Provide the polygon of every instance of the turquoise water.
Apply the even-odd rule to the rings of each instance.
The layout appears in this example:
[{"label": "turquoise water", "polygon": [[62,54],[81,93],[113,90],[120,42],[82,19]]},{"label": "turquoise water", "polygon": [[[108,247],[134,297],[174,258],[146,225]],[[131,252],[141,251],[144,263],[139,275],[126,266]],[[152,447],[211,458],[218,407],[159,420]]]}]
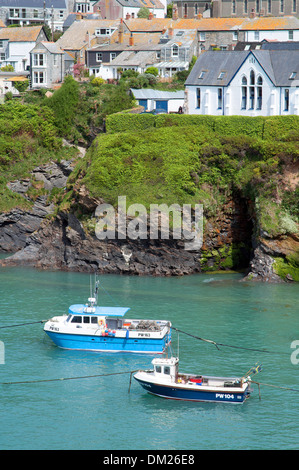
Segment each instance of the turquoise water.
[{"label": "turquoise water", "polygon": [[[0,330],[0,338],[5,348],[5,363],[0,365],[0,414],[1,418],[0,449],[66,449],[126,450],[283,449],[298,449],[299,393],[265,386],[261,387],[261,401],[255,384],[253,396],[242,405],[194,403],[167,400],[149,395],[133,380],[128,394],[130,374],[117,375],[60,381],[5,385],[3,382],[30,381],[113,373],[151,367],[151,356],[93,353],[62,350],[56,347],[44,333],[41,323]],[[173,351],[179,350],[181,371],[215,375],[242,375],[258,361],[263,363],[263,370],[255,379],[261,382],[299,389],[299,365],[291,363],[291,342],[299,339],[299,287],[294,284],[271,285],[242,282],[240,274],[209,274],[170,278],[130,277],[109,275],[99,277],[104,290],[100,303],[131,307],[130,318],[168,319],[181,330],[228,345],[272,351],[265,353],[222,346],[219,350],[213,345],[177,333],[173,333]],[[0,326],[45,320],[54,315],[66,313],[70,304],[85,302],[89,294],[89,275],[76,273],[46,272],[25,268],[0,268]]]}]

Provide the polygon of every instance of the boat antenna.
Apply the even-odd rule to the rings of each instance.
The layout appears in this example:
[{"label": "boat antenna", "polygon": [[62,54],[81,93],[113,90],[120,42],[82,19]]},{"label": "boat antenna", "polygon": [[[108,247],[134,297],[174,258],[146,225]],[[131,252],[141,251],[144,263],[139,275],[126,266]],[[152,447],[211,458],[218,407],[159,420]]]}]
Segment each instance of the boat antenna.
[{"label": "boat antenna", "polygon": [[95,278],[95,287],[94,296],[96,300],[96,305],[97,303],[98,298],[98,294],[99,280],[98,282],[97,278]]}]

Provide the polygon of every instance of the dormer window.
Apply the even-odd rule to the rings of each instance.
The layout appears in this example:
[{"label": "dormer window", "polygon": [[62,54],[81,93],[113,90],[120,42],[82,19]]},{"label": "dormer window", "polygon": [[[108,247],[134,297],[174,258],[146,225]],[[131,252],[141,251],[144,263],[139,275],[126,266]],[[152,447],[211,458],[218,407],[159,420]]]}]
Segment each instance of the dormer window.
[{"label": "dormer window", "polygon": [[115,30],[116,29],[110,28],[100,28],[95,30],[95,35],[98,36],[111,36]]}]

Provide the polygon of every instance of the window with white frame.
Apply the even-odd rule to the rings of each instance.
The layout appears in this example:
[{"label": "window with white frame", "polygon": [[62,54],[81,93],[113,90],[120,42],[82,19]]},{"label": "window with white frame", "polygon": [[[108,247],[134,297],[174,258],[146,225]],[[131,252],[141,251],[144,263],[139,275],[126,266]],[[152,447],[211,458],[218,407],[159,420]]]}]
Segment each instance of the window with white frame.
[{"label": "window with white frame", "polygon": [[200,32],[200,41],[205,41],[206,37],[206,33],[204,32]]},{"label": "window with white frame", "polygon": [[115,28],[100,28],[95,30],[95,35],[98,36],[108,36],[112,35],[112,33],[117,29]]},{"label": "window with white frame", "polygon": [[178,57],[179,53],[179,48],[177,44],[173,44],[172,47],[172,57]]},{"label": "window with white frame", "polygon": [[196,106],[199,110],[201,106],[201,90],[202,89],[198,88],[196,90]]},{"label": "window with white frame", "polygon": [[42,84],[46,83],[46,73],[43,71],[35,71],[33,74],[33,80],[34,84]]},{"label": "window with white frame", "polygon": [[242,78],[242,84],[241,91],[242,89],[241,104],[241,109],[245,110],[247,107],[247,79],[244,75]]},{"label": "window with white frame", "polygon": [[262,108],[262,90],[263,80],[261,76],[258,76],[257,79],[257,101],[256,108],[257,110],[261,110]]},{"label": "window with white frame", "polygon": [[103,56],[102,52],[97,52],[96,55],[96,62],[102,62]]},{"label": "window with white frame", "polygon": [[241,80],[241,109],[243,110],[248,109],[252,110],[254,109],[258,110],[262,110],[263,86],[263,79],[261,75],[256,76],[254,70],[251,70],[249,76],[249,82],[245,74]]},{"label": "window with white frame", "polygon": [[289,40],[293,40],[294,38],[294,31],[293,30],[289,30],[288,33],[288,38]]},{"label": "window with white frame", "polygon": [[222,88],[218,88],[218,109],[222,109],[223,107],[223,92]]},{"label": "window with white frame", "polygon": [[39,53],[35,53],[37,54],[33,54],[33,65],[36,67],[42,67],[46,65],[46,58],[45,54]]},{"label": "window with white frame", "polygon": [[110,61],[114,60],[115,59],[117,54],[114,52],[112,53],[110,53]]},{"label": "window with white frame", "polygon": [[297,11],[297,0],[293,0],[292,5],[292,11],[295,12]]},{"label": "window with white frame", "polygon": [[287,87],[284,91],[284,111],[289,111],[289,90]]},{"label": "window with white frame", "polygon": [[250,78],[249,83],[250,81],[249,92],[249,109],[254,109],[255,101],[255,74],[253,70],[251,70],[250,73]]}]

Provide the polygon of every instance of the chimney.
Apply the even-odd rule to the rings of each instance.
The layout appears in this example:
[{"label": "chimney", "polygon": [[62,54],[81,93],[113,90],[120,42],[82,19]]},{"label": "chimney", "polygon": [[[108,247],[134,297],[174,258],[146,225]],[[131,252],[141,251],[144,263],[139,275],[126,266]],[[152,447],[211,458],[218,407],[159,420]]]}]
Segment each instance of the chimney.
[{"label": "chimney", "polygon": [[88,30],[85,35],[85,41],[88,45],[88,49],[90,46],[90,36]]},{"label": "chimney", "polygon": [[133,34],[131,31],[131,34],[129,38],[129,46],[133,46],[134,45],[134,41]]},{"label": "chimney", "polygon": [[171,23],[171,25],[168,29],[168,37],[171,38],[173,37],[174,31],[172,25]]},{"label": "chimney", "polygon": [[173,5],[172,14],[172,18],[174,21],[178,20],[178,9],[176,4]]},{"label": "chimney", "polygon": [[148,19],[151,20],[155,17],[154,16],[152,12],[150,12],[149,15]]},{"label": "chimney", "polygon": [[120,22],[118,34],[118,41],[121,45],[123,43],[123,39],[124,29],[123,20],[121,17]]}]

